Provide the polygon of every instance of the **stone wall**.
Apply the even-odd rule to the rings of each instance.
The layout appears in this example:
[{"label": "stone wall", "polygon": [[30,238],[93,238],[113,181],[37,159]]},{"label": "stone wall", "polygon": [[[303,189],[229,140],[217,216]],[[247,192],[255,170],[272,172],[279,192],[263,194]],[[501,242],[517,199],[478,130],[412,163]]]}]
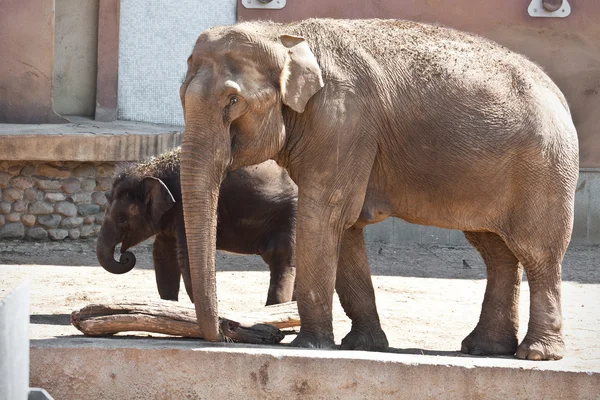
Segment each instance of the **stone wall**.
[{"label": "stone wall", "polygon": [[96,236],[102,223],[107,202],[105,193],[111,186],[116,163],[48,162],[0,161],[0,239],[61,240],[68,238],[73,239],[86,238]]}]

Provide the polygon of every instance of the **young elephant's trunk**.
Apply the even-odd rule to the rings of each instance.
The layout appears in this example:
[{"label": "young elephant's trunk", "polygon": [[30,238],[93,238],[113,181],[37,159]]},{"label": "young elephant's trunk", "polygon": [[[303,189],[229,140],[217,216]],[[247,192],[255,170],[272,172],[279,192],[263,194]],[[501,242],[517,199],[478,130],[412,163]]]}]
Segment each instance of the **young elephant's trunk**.
[{"label": "young elephant's trunk", "polygon": [[133,253],[127,251],[122,253],[118,262],[114,258],[114,253],[117,243],[115,239],[116,235],[115,233],[103,226],[99,234],[97,242],[96,252],[98,260],[102,267],[107,271],[114,274],[123,274],[132,270],[136,263],[136,259]]}]

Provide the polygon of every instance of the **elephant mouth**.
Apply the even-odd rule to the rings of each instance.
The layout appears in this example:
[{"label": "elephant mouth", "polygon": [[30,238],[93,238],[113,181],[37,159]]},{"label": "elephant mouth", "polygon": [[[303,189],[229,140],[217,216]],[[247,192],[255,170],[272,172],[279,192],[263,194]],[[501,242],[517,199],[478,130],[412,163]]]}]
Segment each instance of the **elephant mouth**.
[{"label": "elephant mouth", "polygon": [[139,243],[141,241],[134,241],[129,235],[125,235],[120,242],[117,243],[117,246],[121,245],[120,246],[119,252],[122,254]]}]

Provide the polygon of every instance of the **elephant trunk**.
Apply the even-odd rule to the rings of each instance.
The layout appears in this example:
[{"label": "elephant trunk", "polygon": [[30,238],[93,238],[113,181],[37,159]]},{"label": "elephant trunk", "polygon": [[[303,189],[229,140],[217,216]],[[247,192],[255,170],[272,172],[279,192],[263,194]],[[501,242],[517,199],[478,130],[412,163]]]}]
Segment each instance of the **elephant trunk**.
[{"label": "elephant trunk", "polygon": [[228,132],[213,132],[201,127],[195,127],[187,121],[182,143],[180,176],[188,255],[193,296],[197,319],[203,338],[210,341],[223,341],[219,328],[217,304],[215,260],[217,224],[217,210],[220,186],[230,161],[230,145]]},{"label": "elephant trunk", "polygon": [[132,270],[136,263],[136,259],[133,253],[127,251],[121,254],[119,262],[114,259],[114,252],[117,244],[116,233],[105,225],[103,225],[99,234],[97,241],[96,253],[99,262],[104,269],[109,272],[115,274],[123,274]]}]

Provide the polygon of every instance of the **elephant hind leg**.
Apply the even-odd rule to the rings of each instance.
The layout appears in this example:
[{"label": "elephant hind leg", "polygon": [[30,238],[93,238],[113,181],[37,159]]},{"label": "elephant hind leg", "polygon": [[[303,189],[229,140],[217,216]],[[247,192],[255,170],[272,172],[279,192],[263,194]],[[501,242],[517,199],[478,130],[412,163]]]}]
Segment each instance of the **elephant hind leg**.
[{"label": "elephant hind leg", "polygon": [[468,354],[479,355],[504,354],[514,354],[517,348],[518,340],[518,308],[520,285],[522,277],[522,268],[518,260],[499,235],[489,232],[464,232],[466,238],[478,251],[484,260],[487,271],[487,283],[480,318],[476,327],[462,342],[461,351]]},{"label": "elephant hind leg", "polygon": [[[533,360],[554,360],[563,358],[565,350],[562,332],[561,290],[561,264],[568,242],[568,234],[566,239],[548,234],[539,233],[534,235],[528,240],[513,241],[507,238],[507,244],[519,259],[527,275],[530,292],[530,313],[527,334],[518,347],[516,353],[517,358]],[[520,235],[516,237],[524,237]]]},{"label": "elephant hind leg", "polygon": [[385,334],[381,328],[375,301],[375,296],[370,273],[362,229],[350,228],[343,233],[338,264],[336,280],[336,290],[345,312],[352,321],[352,329],[341,342],[341,349],[349,349],[375,351],[386,351],[388,347],[388,342]]}]

